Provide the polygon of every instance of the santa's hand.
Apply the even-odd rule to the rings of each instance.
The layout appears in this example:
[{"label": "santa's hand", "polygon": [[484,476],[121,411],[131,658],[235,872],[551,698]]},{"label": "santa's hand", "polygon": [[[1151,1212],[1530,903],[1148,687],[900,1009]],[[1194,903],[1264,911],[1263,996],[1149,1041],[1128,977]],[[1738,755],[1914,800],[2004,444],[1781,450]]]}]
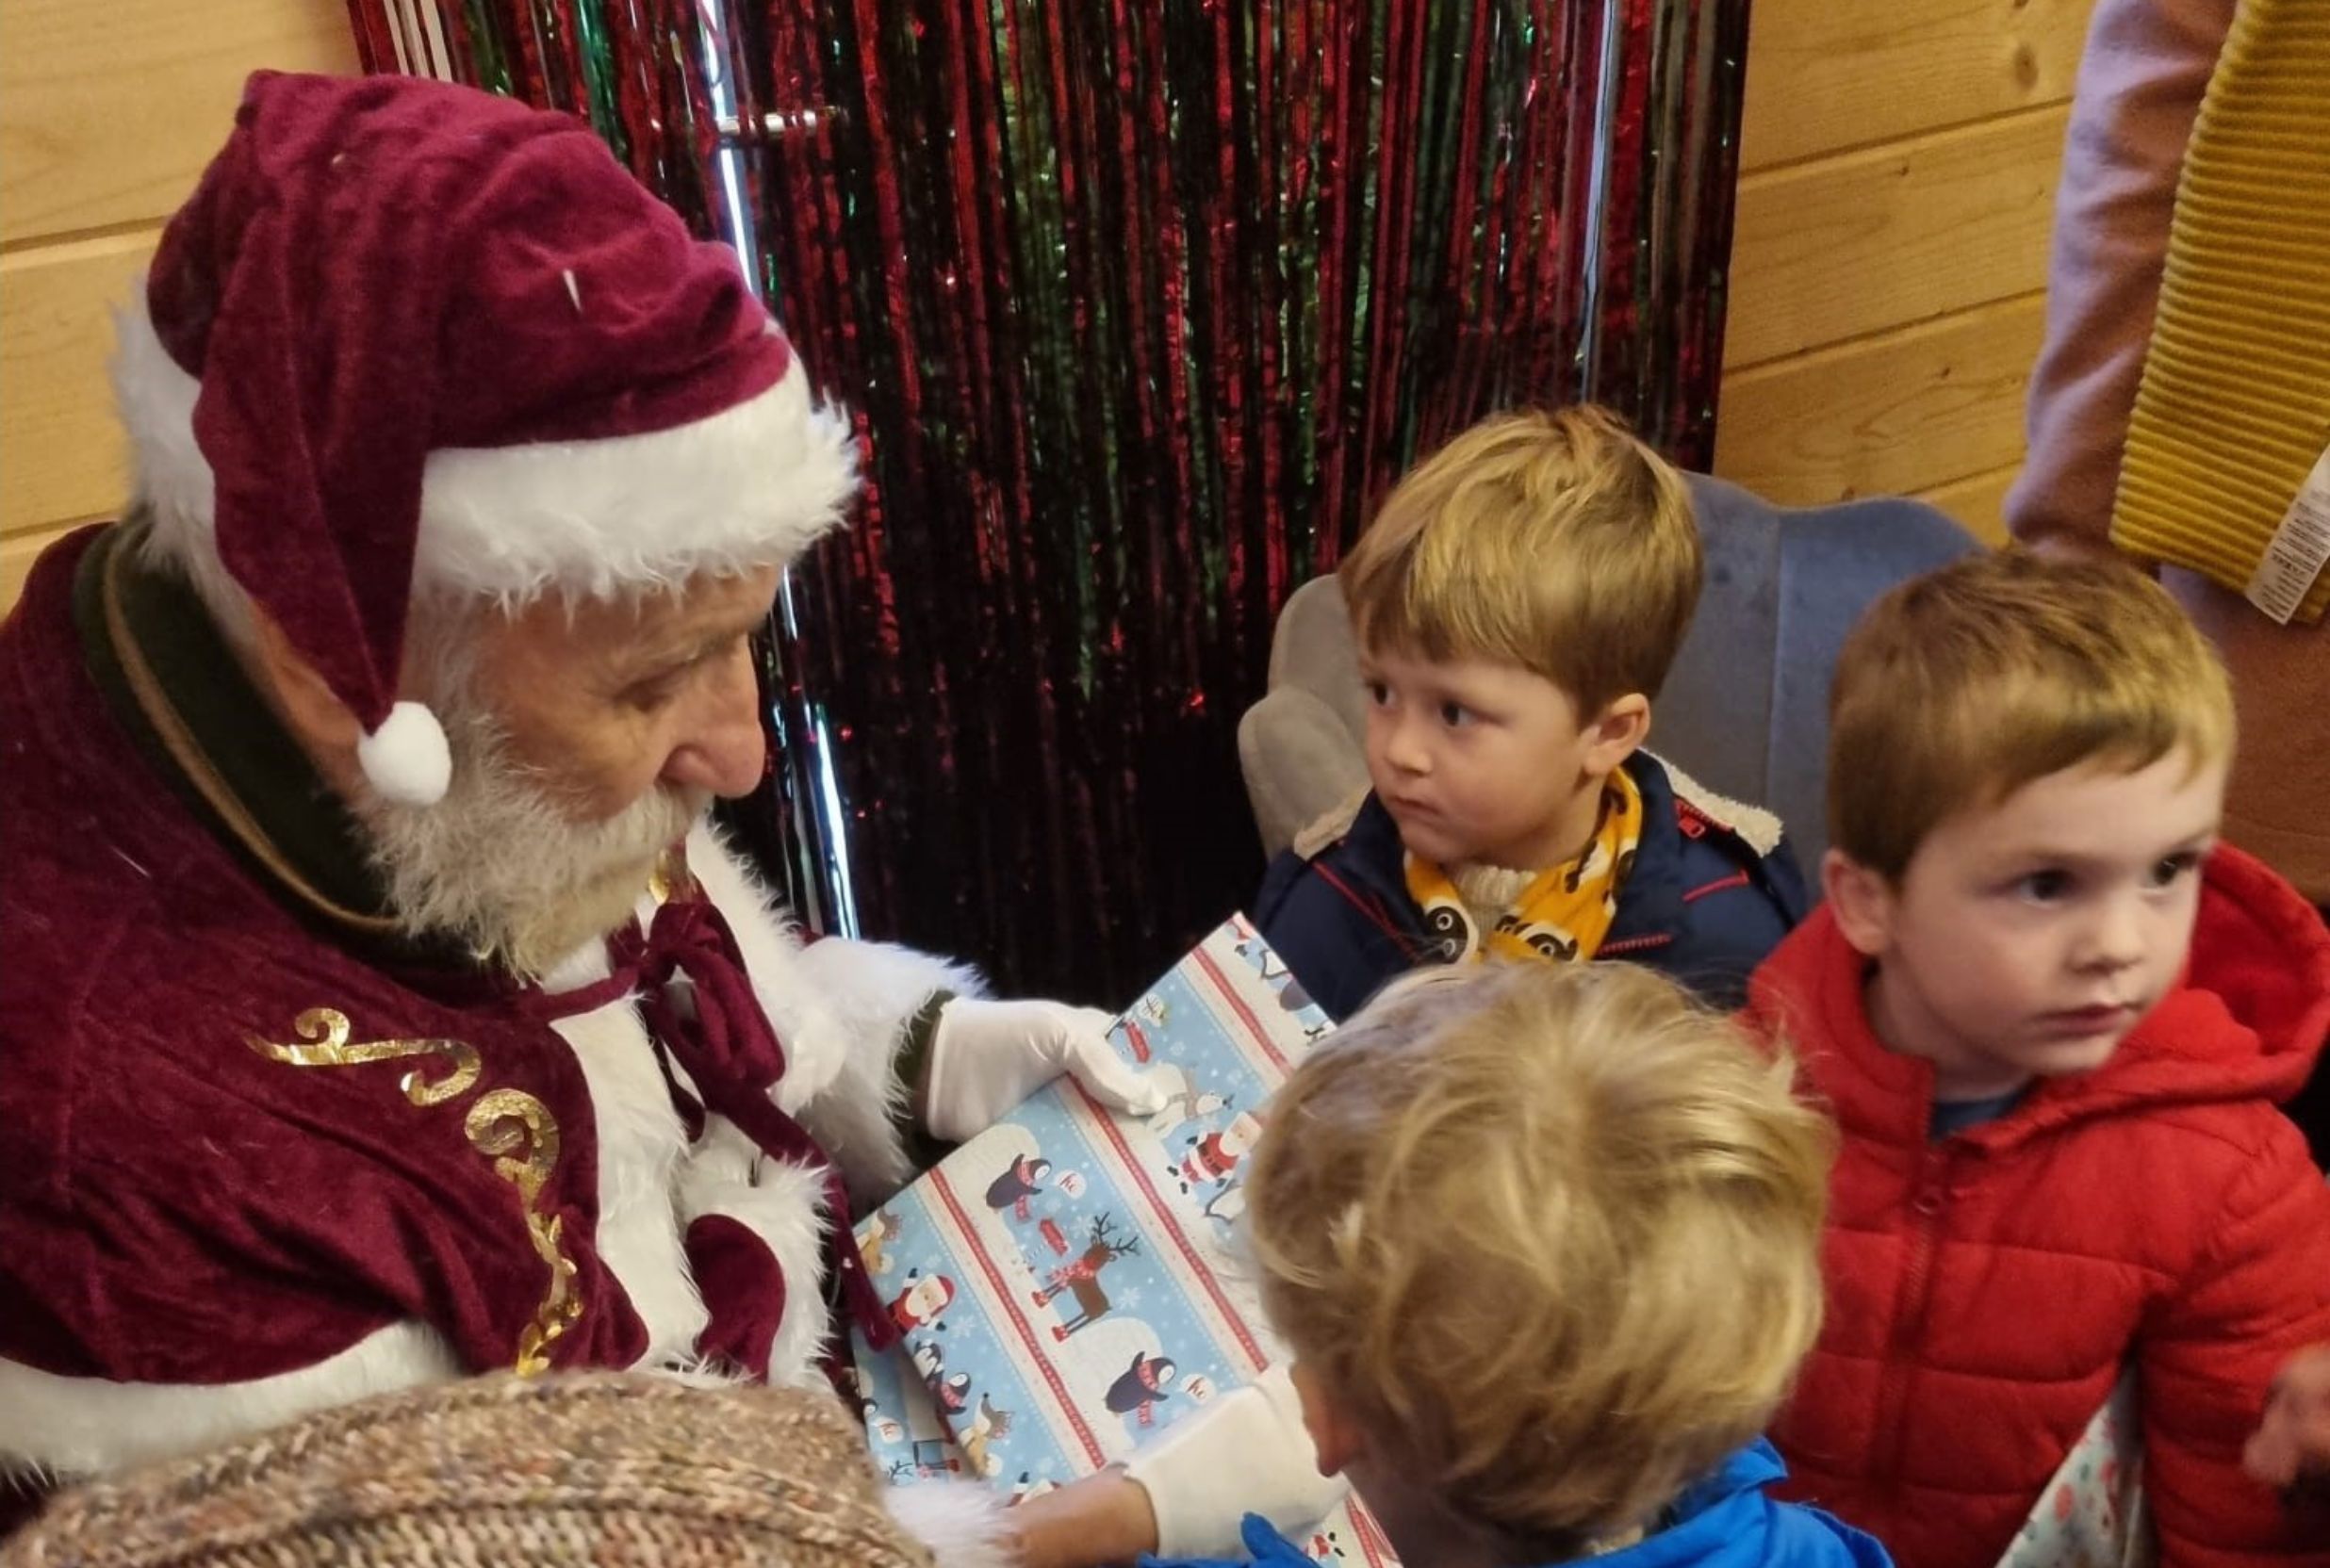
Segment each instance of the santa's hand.
[{"label": "santa's hand", "polygon": [[1165,1097],[1118,1056],[1107,1037],[1112,1020],[1107,1013],[1049,1001],[996,1002],[960,998],[946,1003],[940,1012],[925,1083],[925,1124],[933,1135],[949,1141],[967,1140],[1064,1070],[1098,1101],[1118,1111],[1145,1116],[1162,1108]]},{"label": "santa's hand", "polygon": [[1236,1557],[1243,1551],[1239,1524],[1247,1513],[1258,1513],[1283,1533],[1314,1526],[1342,1500],[1350,1488],[1340,1477],[1322,1477],[1292,1382],[1283,1368],[1273,1367],[1254,1383],[1218,1399],[1201,1412],[1175,1423],[1157,1442],[1139,1450],[1126,1466],[1127,1475],[1146,1490],[1157,1522],[1159,1557]]}]

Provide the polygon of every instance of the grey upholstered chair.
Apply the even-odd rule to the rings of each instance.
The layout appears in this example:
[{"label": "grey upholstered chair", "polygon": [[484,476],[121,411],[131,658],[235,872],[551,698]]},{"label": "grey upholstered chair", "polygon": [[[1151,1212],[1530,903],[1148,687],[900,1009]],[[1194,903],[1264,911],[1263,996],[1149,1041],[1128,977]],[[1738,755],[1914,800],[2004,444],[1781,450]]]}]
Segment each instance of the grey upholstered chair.
[{"label": "grey upholstered chair", "polygon": [[[1769,807],[1786,823],[1800,865],[1813,879],[1826,841],[1823,787],[1829,678],[1843,637],[1864,607],[1894,584],[1980,547],[1960,526],[1930,506],[1904,498],[1877,498],[1810,509],[1778,509],[1729,482],[1689,475],[1706,548],[1707,581],[1694,626],[1655,707],[1652,747],[1720,794]],[[1306,583],[1289,597],[1276,624],[1266,695],[1241,718],[1241,765],[1265,849],[1273,856],[1307,825],[1364,789],[1364,701],[1339,586],[1331,576]]]}]

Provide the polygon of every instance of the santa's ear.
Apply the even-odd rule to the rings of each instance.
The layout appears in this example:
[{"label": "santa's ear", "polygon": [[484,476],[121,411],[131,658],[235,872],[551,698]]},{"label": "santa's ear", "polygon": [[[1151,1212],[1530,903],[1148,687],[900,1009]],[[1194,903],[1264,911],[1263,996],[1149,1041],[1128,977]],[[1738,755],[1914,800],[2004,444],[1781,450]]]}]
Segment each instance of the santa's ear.
[{"label": "santa's ear", "polygon": [[365,733],[360,720],[334,693],[321,675],[294,648],[288,636],[272,618],[254,605],[249,608],[250,641],[247,662],[254,678],[304,750],[321,760],[343,759],[353,770],[357,747]]}]

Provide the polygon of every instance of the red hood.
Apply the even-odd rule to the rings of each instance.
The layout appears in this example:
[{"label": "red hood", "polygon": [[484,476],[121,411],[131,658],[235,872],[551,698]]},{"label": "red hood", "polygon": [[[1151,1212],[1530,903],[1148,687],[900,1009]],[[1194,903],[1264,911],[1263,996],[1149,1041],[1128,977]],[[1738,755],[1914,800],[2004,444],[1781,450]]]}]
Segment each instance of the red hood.
[{"label": "red hood", "polygon": [[[2259,861],[2232,846],[2220,846],[2207,861],[2191,952],[2184,980],[2143,1021],[2104,1068],[2043,1082],[2018,1115],[1977,1130],[1977,1137],[2012,1140],[2043,1128],[2131,1105],[2250,1099],[2287,1100],[2304,1085],[2330,1033],[2330,936],[2315,908]],[[1882,1049],[1869,1030],[1862,997],[1865,960],[1848,945],[1824,905],[1774,952],[1751,980],[1748,1015],[1766,1036],[1820,1043],[1832,1061],[1807,1055],[1806,1071],[1848,1128],[1921,1139],[1932,1085],[1928,1064]]]}]

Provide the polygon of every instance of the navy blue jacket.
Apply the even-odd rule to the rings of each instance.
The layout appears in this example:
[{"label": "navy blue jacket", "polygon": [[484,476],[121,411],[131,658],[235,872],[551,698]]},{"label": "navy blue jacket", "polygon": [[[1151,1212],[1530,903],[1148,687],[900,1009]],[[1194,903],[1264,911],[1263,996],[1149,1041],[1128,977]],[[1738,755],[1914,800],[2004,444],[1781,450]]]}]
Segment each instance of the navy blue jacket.
[{"label": "navy blue jacket", "polygon": [[[1620,889],[1616,919],[1596,957],[1632,959],[1665,972],[1715,1005],[1730,1009],[1744,1001],[1747,977],[1806,912],[1804,882],[1784,841],[1764,855],[1709,808],[1682,797],[1658,760],[1639,752],[1624,765],[1643,795],[1644,826],[1633,869]],[[1396,825],[1372,792],[1341,838],[1309,856],[1286,851],[1272,864],[1251,918],[1313,1000],[1339,1022],[1399,973],[1446,956],[1405,886],[1403,849]]]},{"label": "navy blue jacket", "polygon": [[[1891,1568],[1891,1559],[1875,1539],[1812,1507],[1771,1500],[1764,1489],[1783,1478],[1784,1468],[1769,1444],[1760,1439],[1734,1454],[1712,1476],[1686,1491],[1669,1512],[1666,1524],[1635,1544],[1589,1560],[1596,1568]],[[1144,1568],[1313,1568],[1318,1560],[1278,1534],[1259,1515],[1248,1515],[1242,1531],[1248,1557],[1231,1561],[1143,1558]]]}]

